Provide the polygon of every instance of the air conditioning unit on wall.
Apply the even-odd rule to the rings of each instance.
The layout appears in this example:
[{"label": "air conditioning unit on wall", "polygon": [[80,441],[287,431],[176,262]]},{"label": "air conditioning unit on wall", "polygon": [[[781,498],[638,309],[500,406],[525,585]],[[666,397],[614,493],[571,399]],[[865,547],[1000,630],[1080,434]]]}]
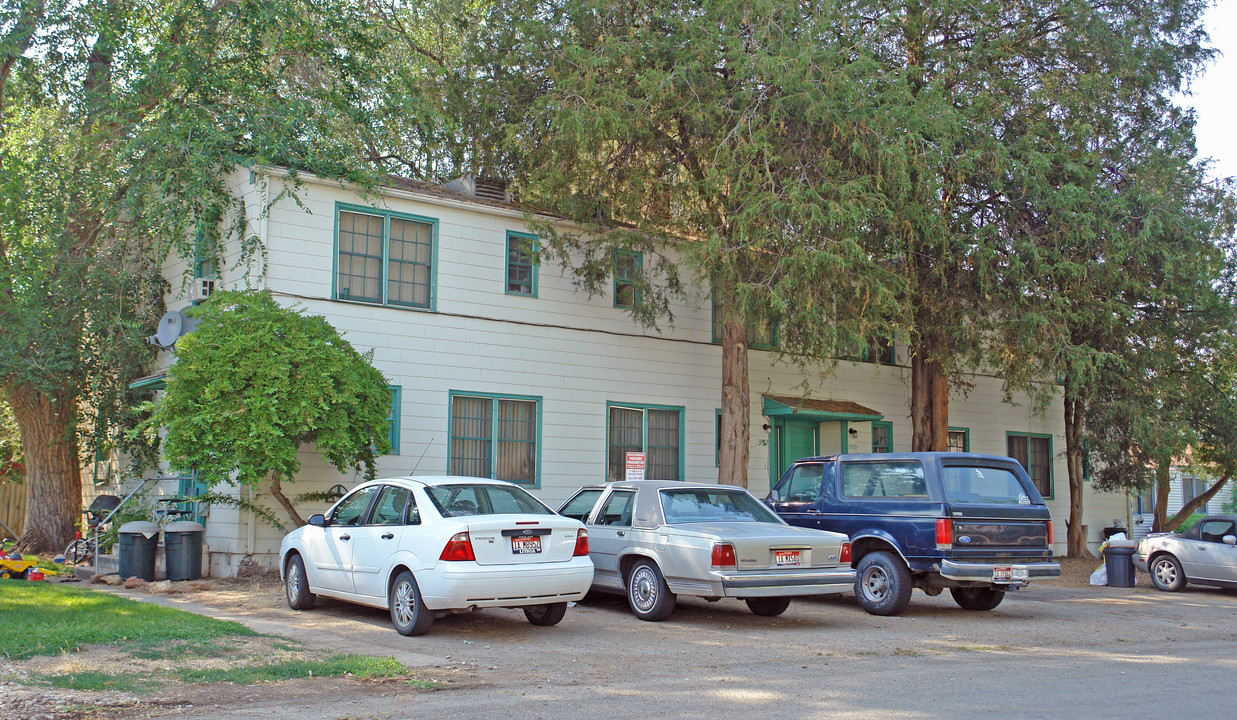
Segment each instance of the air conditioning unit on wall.
[{"label": "air conditioning unit on wall", "polygon": [[216,280],[213,278],[196,278],[191,281],[188,292],[188,301],[196,303],[200,302],[208,298],[215,288]]}]

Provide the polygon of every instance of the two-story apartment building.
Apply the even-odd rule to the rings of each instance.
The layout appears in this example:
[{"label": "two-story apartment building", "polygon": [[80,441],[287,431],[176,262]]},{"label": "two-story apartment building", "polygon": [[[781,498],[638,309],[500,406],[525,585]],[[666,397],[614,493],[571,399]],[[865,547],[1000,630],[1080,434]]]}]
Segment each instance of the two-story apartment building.
[{"label": "two-story apartment building", "polygon": [[[521,483],[553,506],[582,484],[621,477],[626,451],[646,452],[648,477],[716,482],[720,391],[720,347],[707,285],[673,307],[674,323],[648,331],[633,322],[626,309],[633,299],[625,275],[643,262],[637,254],[623,258],[610,293],[589,299],[554,265],[538,265],[522,211],[499,196],[488,198],[417,182],[397,182],[375,194],[364,195],[335,183],[305,176],[298,202],[286,197],[262,212],[286,181],[283,175],[242,172],[234,177],[234,188],[249,209],[251,228],[265,249],[265,267],[218,268],[220,287],[264,287],[280,300],[325,317],[359,350],[374,349],[374,364],[389,380],[392,396],[392,452],[380,460],[380,474],[463,474],[496,477]],[[897,343],[840,363],[829,372],[788,366],[755,342],[750,352],[751,417],[750,486],[760,496],[795,458],[819,453],[909,450],[909,369],[904,347]],[[1068,500],[1061,413],[1036,416],[1028,406],[1003,403],[999,378],[976,373],[970,393],[950,399],[951,448],[1019,457],[1025,463],[1053,510],[1059,552],[1063,552]],[[215,506],[206,523],[212,574],[228,574],[243,557],[272,566],[282,533],[241,510]],[[287,494],[354,485],[361,478],[341,476],[307,451],[303,470]],[[1085,501],[1091,539],[1098,543],[1100,528],[1129,513],[1126,497],[1094,493]],[[320,502],[299,509],[305,515],[325,509]],[[260,490],[254,500],[272,505]]]}]

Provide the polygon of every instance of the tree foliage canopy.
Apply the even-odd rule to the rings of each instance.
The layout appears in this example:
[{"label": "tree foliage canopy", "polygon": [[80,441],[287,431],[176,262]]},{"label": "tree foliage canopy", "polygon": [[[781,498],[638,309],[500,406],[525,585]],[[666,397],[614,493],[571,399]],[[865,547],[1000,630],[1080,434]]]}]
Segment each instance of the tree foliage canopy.
[{"label": "tree foliage canopy", "polygon": [[129,381],[143,373],[155,350],[145,341],[163,309],[162,261],[171,256],[215,258],[222,268],[225,238],[243,247],[232,263],[262,262],[248,212],[227,187],[232,171],[243,164],[279,164],[332,177],[368,178],[356,147],[371,125],[376,51],[384,45],[365,3],[298,0],[152,3],[139,0],[17,0],[0,6],[0,382],[21,427],[29,480],[25,548],[55,551],[71,539],[80,508],[79,439],[85,438],[87,455],[119,441],[115,427],[132,423]]},{"label": "tree foliage canopy", "polygon": [[155,407],[148,429],[167,428],[162,450],[172,468],[194,471],[198,481],[210,486],[226,483],[251,486],[274,479],[276,497],[299,526],[302,520],[279,490],[281,480],[293,480],[301,466],[298,449],[311,443],[337,470],[363,472],[367,480],[375,475],[375,458],[389,450],[388,423],[392,403],[384,376],[370,365],[371,354],[357,353],[324,318],[280,306],[267,293],[230,291],[213,294],[206,303],[188,312],[201,322],[177,343],[177,362],[169,369],[166,390]]}]

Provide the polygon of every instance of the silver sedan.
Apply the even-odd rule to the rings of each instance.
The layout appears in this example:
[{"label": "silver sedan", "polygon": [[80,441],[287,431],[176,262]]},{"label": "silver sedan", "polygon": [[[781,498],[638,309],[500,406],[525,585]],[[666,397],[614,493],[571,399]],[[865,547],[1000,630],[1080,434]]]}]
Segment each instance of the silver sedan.
[{"label": "silver sedan", "polygon": [[748,492],[740,487],[647,480],[583,487],[560,508],[559,513],[585,522],[589,533],[589,552],[595,568],[592,590],[625,594],[633,612],[642,620],[660,621],[672,614],[678,594],[715,599],[727,597],[744,599],[752,613],[771,617],[785,612],[793,596],[850,592],[855,580],[848,539],[844,534],[791,527]]},{"label": "silver sedan", "polygon": [[1190,583],[1237,589],[1237,515],[1208,516],[1182,533],[1157,533],[1141,539],[1132,561],[1138,569],[1149,572],[1153,583],[1159,590],[1178,591]]}]

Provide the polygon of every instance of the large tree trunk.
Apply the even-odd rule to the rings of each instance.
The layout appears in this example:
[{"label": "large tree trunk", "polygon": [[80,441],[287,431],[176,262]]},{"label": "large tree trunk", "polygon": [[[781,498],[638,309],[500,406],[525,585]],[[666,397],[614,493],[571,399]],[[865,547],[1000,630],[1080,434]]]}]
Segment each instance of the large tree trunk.
[{"label": "large tree trunk", "polygon": [[1156,468],[1156,480],[1155,484],[1156,492],[1152,532],[1163,532],[1167,518],[1166,511],[1170,485],[1170,464],[1167,460],[1158,464]]},{"label": "large tree trunk", "polygon": [[1073,558],[1086,558],[1093,557],[1086,548],[1086,535],[1083,523],[1083,451],[1081,438],[1084,430],[1085,403],[1082,399],[1072,398],[1071,385],[1067,379],[1065,389],[1064,410],[1066,455],[1070,501],[1069,517],[1067,523],[1067,556]]},{"label": "large tree trunk", "polygon": [[1175,530],[1181,523],[1192,515],[1197,508],[1208,502],[1227,484],[1230,477],[1226,476],[1221,478],[1206,491],[1187,502],[1183,506],[1172,518],[1167,518],[1162,527],[1164,532]]},{"label": "large tree trunk", "polygon": [[281,478],[277,475],[273,475],[271,481],[270,489],[273,496],[287,512],[293,523],[294,528],[300,527],[306,524],[295,507],[282,491]]},{"label": "large tree trunk", "polygon": [[911,451],[944,451],[948,449],[948,397],[949,381],[940,362],[934,359],[938,350],[931,337],[921,338],[917,346],[911,349],[911,398],[910,405],[912,429]]},{"label": "large tree trunk", "polygon": [[18,551],[40,554],[57,554],[71,542],[75,535],[77,523],[81,515],[82,491],[75,421],[75,398],[67,395],[48,396],[25,386],[9,388],[8,398],[20,430],[26,466],[26,488],[27,500],[24,532],[17,546]]},{"label": "large tree trunk", "polygon": [[747,333],[745,323],[728,318],[722,325],[722,371],[721,434],[719,456],[719,483],[748,487],[747,469],[749,456],[750,428],[750,406]]}]

